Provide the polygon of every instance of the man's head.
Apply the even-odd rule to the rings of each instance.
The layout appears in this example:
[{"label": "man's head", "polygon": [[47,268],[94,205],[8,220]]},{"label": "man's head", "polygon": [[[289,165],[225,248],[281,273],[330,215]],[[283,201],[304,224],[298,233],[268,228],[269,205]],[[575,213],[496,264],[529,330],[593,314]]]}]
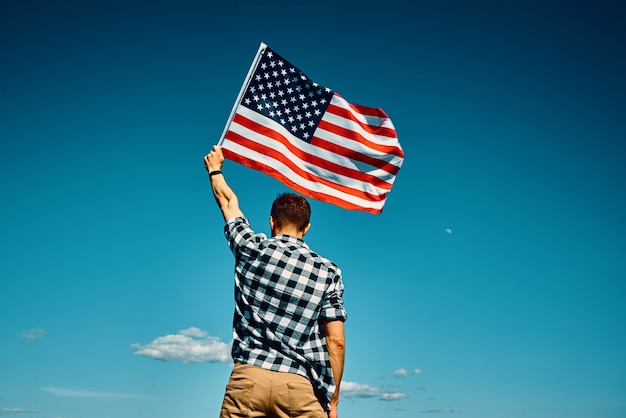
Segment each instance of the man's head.
[{"label": "man's head", "polygon": [[272,230],[272,235],[283,233],[292,234],[301,237],[307,232],[310,226],[310,219],[311,211],[310,206],[307,200],[301,196],[291,193],[285,193],[278,196],[273,202],[270,215],[270,223]]}]

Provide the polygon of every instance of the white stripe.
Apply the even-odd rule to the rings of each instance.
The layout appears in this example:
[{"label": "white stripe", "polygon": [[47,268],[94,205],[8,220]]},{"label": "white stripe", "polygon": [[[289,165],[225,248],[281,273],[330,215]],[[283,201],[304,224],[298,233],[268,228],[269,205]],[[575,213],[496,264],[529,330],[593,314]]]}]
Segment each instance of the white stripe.
[{"label": "white stripe", "polygon": [[[340,185],[354,189],[358,191],[364,191],[376,195],[386,194],[387,190],[379,188],[368,182],[362,182],[351,177],[338,174],[332,171],[311,163],[304,161],[292,153],[289,149],[279,142],[273,139],[259,134],[233,121],[229,130],[247,138],[257,143],[272,149],[297,165],[301,170],[314,176],[321,177]],[[310,147],[310,145],[298,139],[296,140],[304,144],[297,147],[302,149],[303,145]],[[274,159],[268,156],[264,156],[265,159]],[[294,172],[293,175],[300,177],[302,176]],[[288,177],[295,181],[295,178]],[[320,184],[321,187],[329,187],[325,186]]]},{"label": "white stripe", "polygon": [[[330,104],[344,109],[353,115],[357,120],[366,125],[374,127],[383,127],[395,130],[395,128],[389,118],[383,118],[375,116],[365,115],[360,113],[351,107],[349,103],[344,99],[342,97],[335,94],[332,98]],[[374,139],[382,144],[397,146],[399,145],[396,137],[391,137],[383,135],[373,135],[377,139]],[[339,127],[345,124],[338,123]],[[373,134],[371,134],[364,131],[368,136]],[[353,120],[348,122],[354,124]],[[346,119],[340,118],[342,120]],[[361,130],[360,125],[359,128]]]},{"label": "white stripe", "polygon": [[[396,177],[385,171],[371,166],[310,144],[291,135],[287,129],[280,124],[241,105],[236,112],[255,122],[268,127],[286,137],[291,144],[303,152],[335,164],[375,176],[392,185]],[[284,155],[304,170],[342,185],[377,195],[385,194],[387,190],[375,186],[368,182],[360,181],[351,177],[339,174],[333,171],[302,160],[291,152],[288,148],[272,138],[268,138],[233,121],[230,130],[242,136],[271,148]]]},{"label": "white stripe", "polygon": [[288,167],[279,161],[240,145],[225,138],[222,146],[232,152],[240,155],[252,160],[257,161],[275,169],[295,183],[304,188],[313,192],[321,193],[332,196],[360,207],[378,210],[382,210],[384,204],[384,200],[376,202],[371,201],[347,194],[335,189],[328,187],[316,182],[306,180],[295,173]]},{"label": "white stripe", "polygon": [[[348,149],[386,162],[400,168],[403,162],[403,158],[396,155],[383,152],[371,148],[360,142],[349,139],[333,132],[318,128],[313,135],[319,138]],[[382,179],[387,179],[391,174],[383,170],[367,165],[367,167],[372,167],[371,170],[364,170]],[[359,163],[365,165],[365,163]]]}]

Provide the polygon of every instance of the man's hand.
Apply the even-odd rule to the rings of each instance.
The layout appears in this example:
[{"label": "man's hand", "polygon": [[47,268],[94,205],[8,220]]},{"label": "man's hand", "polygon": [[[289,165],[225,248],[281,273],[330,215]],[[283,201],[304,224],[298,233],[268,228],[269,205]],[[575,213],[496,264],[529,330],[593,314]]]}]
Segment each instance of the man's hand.
[{"label": "man's hand", "polygon": [[224,161],[224,157],[222,152],[222,148],[216,145],[215,145],[210,153],[204,157],[205,166],[208,172],[221,170]]},{"label": "man's hand", "polygon": [[338,413],[336,404],[335,406],[331,405],[331,408],[329,412],[328,413],[328,417],[331,418],[338,418]]}]

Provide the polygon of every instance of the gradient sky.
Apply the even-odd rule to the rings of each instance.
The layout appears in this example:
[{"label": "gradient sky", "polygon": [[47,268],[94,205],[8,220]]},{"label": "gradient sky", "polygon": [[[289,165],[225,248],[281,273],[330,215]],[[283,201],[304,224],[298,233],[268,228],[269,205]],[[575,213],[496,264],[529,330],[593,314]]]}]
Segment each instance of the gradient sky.
[{"label": "gradient sky", "polygon": [[[217,418],[229,369],[232,311],[232,257],[222,236],[222,220],[212,197],[202,158],[218,140],[259,42],[265,42],[317,82],[330,87],[351,102],[384,109],[395,124],[406,158],[382,215],[376,216],[312,201],[312,228],[306,239],[312,248],[338,263],[344,272],[348,348],[340,411],[342,418],[397,418],[427,416],[478,418],[624,418],[626,413],[626,8],[623,1],[430,0],[418,1],[90,1],[1,0],[0,5],[0,414],[28,418]],[[267,233],[270,201],[286,188],[267,176],[227,161],[223,169],[253,227]]]}]

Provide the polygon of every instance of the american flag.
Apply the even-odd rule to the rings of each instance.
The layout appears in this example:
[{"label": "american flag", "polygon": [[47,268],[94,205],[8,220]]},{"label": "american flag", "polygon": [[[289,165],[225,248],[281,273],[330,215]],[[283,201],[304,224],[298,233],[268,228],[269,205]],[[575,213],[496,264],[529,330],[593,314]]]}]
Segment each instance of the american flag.
[{"label": "american flag", "polygon": [[334,91],[311,80],[300,70],[262,43],[237,100],[220,141],[225,158],[268,174],[303,195],[343,207],[377,214],[381,212],[404,158],[393,124],[383,110],[351,104]]}]

